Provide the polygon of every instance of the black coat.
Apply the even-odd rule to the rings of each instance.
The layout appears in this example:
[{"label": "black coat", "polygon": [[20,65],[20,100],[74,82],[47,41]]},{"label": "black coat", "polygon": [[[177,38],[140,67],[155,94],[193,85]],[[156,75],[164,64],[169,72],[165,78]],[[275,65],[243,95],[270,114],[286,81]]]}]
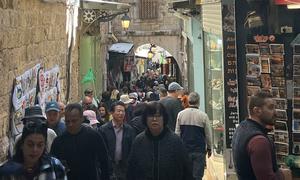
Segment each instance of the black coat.
[{"label": "black coat", "polygon": [[127,179],[132,180],[188,180],[192,179],[192,173],[187,153],[182,142],[180,138],[168,129],[166,129],[157,137],[153,137],[148,130],[143,132],[137,136],[133,144],[131,153],[129,159],[129,164],[128,168]]},{"label": "black coat", "polygon": [[[67,173],[68,179],[75,180],[83,180],[81,179],[90,180],[99,180],[97,179],[105,180],[109,180],[109,164],[108,155],[105,143],[103,137],[93,129],[89,127],[82,125],[81,130],[75,135],[69,134],[68,132],[64,132],[62,135],[57,137],[54,141],[51,148],[51,154],[59,159],[65,165],[71,170]],[[101,172],[98,171],[100,167]]]},{"label": "black coat", "polygon": [[143,119],[142,115],[138,115],[140,116],[136,116],[131,119],[128,123],[130,126],[131,124],[131,127],[135,130],[136,134],[140,134],[142,132],[146,129],[146,127],[143,122],[142,117]]},{"label": "black coat", "polygon": [[[128,158],[131,148],[132,143],[135,137],[136,136],[135,131],[132,127],[125,123],[123,127],[123,131],[122,148],[122,162],[127,168],[127,162]],[[102,126],[100,128],[101,133],[104,134],[104,135],[107,140],[108,152],[112,160],[114,160],[114,156],[116,145],[116,138],[112,122],[111,121]]]}]

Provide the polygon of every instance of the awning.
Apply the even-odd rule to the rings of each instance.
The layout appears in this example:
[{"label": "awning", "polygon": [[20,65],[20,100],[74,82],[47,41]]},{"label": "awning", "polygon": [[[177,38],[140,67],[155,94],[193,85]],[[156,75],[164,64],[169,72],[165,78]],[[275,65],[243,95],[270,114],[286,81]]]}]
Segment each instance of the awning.
[{"label": "awning", "polygon": [[189,9],[193,7],[193,5],[191,5],[189,0],[182,0],[180,1],[175,1],[169,4],[169,7],[176,10],[176,9],[180,8],[181,9]]},{"label": "awning", "polygon": [[115,43],[117,44],[113,44],[109,49],[109,52],[114,52],[119,53],[126,54],[133,48],[133,44],[131,43]]},{"label": "awning", "polygon": [[124,11],[129,9],[130,7],[130,5],[126,3],[122,3],[106,1],[102,0],[81,0],[82,2],[82,8],[85,9],[95,9],[107,11],[111,10],[114,11]]},{"label": "awning", "polygon": [[168,4],[169,8],[172,9],[178,13],[189,16],[193,16],[198,15],[200,14],[200,10],[199,7],[197,7],[195,0],[180,0],[178,1],[173,1],[173,2]]}]

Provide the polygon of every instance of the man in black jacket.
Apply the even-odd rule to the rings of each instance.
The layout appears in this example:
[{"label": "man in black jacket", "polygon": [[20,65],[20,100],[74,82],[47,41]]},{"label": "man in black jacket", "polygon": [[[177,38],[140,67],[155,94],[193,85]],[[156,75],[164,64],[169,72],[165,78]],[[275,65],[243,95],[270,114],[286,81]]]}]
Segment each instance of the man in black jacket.
[{"label": "man in black jacket", "polygon": [[106,148],[103,137],[96,131],[89,127],[82,124],[83,120],[83,110],[81,104],[69,104],[65,110],[65,120],[67,131],[63,133],[60,137],[56,138],[53,143],[51,149],[51,154],[59,159],[66,167],[68,171],[67,173],[68,179],[75,180],[109,180],[109,164],[107,148]]},{"label": "man in black jacket", "polygon": [[125,115],[125,104],[120,101],[113,103],[111,107],[111,111],[113,119],[109,122],[102,126],[101,126],[100,130],[107,140],[108,144],[108,151],[110,156],[112,160],[114,176],[116,180],[125,180],[127,171],[127,161],[130,151],[132,143],[135,137],[135,132],[133,128],[127,124],[124,123]]}]

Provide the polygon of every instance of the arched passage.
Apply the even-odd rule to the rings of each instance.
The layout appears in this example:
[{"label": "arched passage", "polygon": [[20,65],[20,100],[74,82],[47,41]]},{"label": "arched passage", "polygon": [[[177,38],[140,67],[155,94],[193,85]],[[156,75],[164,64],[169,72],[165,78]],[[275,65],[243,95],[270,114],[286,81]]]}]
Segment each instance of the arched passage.
[{"label": "arched passage", "polygon": [[157,45],[161,47],[167,51],[172,55],[174,59],[177,63],[181,73],[183,73],[184,68],[183,59],[183,54],[181,46],[182,46],[181,41],[182,43],[181,36],[182,35],[176,34],[169,34],[171,35],[165,34],[160,35],[158,34],[152,34],[154,35],[143,36],[135,35],[126,37],[126,41],[128,42],[132,42],[134,45],[135,49],[145,44],[153,44]]},{"label": "arched passage", "polygon": [[181,80],[181,73],[179,67],[179,66],[173,55],[163,48],[156,44],[147,43],[139,46],[135,48],[135,55],[137,70],[138,74],[140,75],[148,70],[153,70],[158,73],[164,75],[168,76],[179,83]]}]

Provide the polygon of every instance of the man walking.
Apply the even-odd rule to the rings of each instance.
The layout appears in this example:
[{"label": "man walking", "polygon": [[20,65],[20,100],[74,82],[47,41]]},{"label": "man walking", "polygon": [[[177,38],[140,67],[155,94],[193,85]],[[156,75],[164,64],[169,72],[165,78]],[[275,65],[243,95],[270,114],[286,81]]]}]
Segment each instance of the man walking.
[{"label": "man walking", "polygon": [[131,147],[131,145],[135,137],[135,132],[133,128],[127,124],[124,124],[125,114],[125,105],[122,101],[118,101],[112,104],[111,111],[113,119],[109,122],[102,126],[101,126],[100,130],[105,136],[108,141],[108,149],[111,159],[112,157],[113,171],[115,180],[125,180],[127,171],[127,162]]},{"label": "man walking", "polygon": [[165,107],[168,114],[168,126],[173,132],[175,131],[176,119],[178,114],[183,108],[181,102],[178,98],[179,93],[183,90],[183,86],[182,88],[177,82],[173,82],[169,84],[168,89],[168,96],[160,100],[159,102],[161,102],[164,106]]},{"label": "man walking", "polygon": [[175,133],[180,136],[188,152],[189,156],[192,161],[193,176],[194,180],[198,180],[203,178],[204,173],[204,169],[206,162],[206,152],[209,158],[211,155],[212,143],[211,136],[211,128],[209,120],[207,114],[199,110],[200,101],[200,97],[198,93],[192,91],[188,97],[189,107],[178,113]]},{"label": "man walking", "polygon": [[275,123],[274,115],[275,113],[275,105],[273,100],[269,93],[265,92],[260,92],[255,96],[251,96],[249,101],[248,108],[250,114],[249,118],[240,123],[235,132],[233,136],[232,143],[232,147],[233,157],[234,163],[239,180],[280,180],[284,179],[284,173],[286,170],[279,169],[277,165],[274,145],[273,141],[268,138],[267,134],[268,130],[266,128],[267,125],[273,126]]},{"label": "man walking", "polygon": [[60,108],[58,104],[59,103],[52,101],[54,102],[48,102],[46,105],[45,111],[47,119],[47,126],[53,130],[54,130],[57,135],[58,136],[62,135],[66,128],[65,125],[65,123],[61,121],[60,116]]},{"label": "man walking", "polygon": [[75,180],[109,180],[109,165],[107,149],[106,148],[103,137],[97,132],[90,127],[82,125],[83,119],[83,110],[81,104],[68,104],[65,110],[65,114],[66,132],[60,136],[55,139],[52,145],[51,150],[51,154],[59,159],[66,166],[69,171],[67,173],[68,179]]}]

